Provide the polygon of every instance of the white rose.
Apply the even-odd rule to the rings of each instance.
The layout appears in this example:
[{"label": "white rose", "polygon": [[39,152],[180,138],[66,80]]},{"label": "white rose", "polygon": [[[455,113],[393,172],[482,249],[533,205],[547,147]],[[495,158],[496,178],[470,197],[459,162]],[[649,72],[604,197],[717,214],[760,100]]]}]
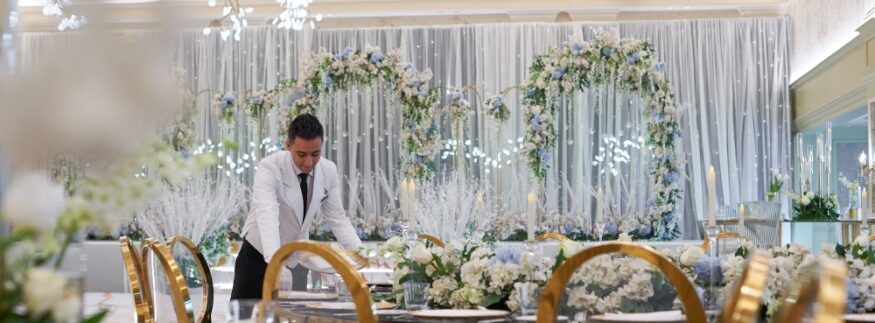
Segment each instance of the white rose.
[{"label": "white rose", "polygon": [[683,265],[689,267],[693,265],[704,257],[704,252],[698,247],[693,246],[684,251],[680,256],[680,260]]},{"label": "white rose", "polygon": [[422,244],[416,244],[413,249],[412,254],[413,259],[417,262],[421,264],[429,264],[432,260],[432,255],[431,251]]},{"label": "white rose", "polygon": [[13,180],[6,195],[4,196],[2,206],[2,213],[14,227],[25,227],[45,231],[52,229],[56,225],[58,217],[63,210],[65,200],[63,188],[59,185],[52,183],[46,174],[39,172],[30,172],[17,177]]},{"label": "white rose", "polygon": [[624,232],[620,234],[618,238],[618,241],[625,242],[632,242],[632,238],[631,237],[627,232]]},{"label": "white rose", "polygon": [[566,257],[569,257],[577,253],[582,249],[582,245],[579,243],[575,241],[571,240],[567,240],[560,242],[559,247],[559,249],[563,252]]},{"label": "white rose", "polygon": [[75,321],[79,318],[81,306],[80,300],[76,297],[67,297],[52,306],[52,316],[55,322],[66,322]]},{"label": "white rose", "polygon": [[869,243],[869,237],[864,234],[859,234],[855,240],[855,243],[860,246],[866,248],[864,247],[868,247]]},{"label": "white rose", "polygon": [[385,243],[384,248],[389,251],[394,253],[398,253],[403,252],[405,245],[404,241],[401,237],[397,236],[392,238],[391,238]]},{"label": "white rose", "polygon": [[65,279],[53,270],[45,268],[32,268],[27,272],[23,288],[25,304],[31,317],[38,317],[48,312],[51,307],[62,299],[63,295],[63,290],[65,283]]},{"label": "white rose", "polygon": [[806,196],[804,196],[799,199],[799,204],[803,205],[808,205],[810,203],[810,199]]}]

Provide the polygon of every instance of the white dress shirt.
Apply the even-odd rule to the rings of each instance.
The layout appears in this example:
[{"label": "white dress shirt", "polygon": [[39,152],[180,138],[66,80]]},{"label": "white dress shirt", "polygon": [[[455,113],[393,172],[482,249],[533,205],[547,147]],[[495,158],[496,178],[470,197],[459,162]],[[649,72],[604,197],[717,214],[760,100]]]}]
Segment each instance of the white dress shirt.
[{"label": "white dress shirt", "polygon": [[[309,227],[319,212],[331,229],[337,239],[345,248],[352,249],[359,247],[361,242],[344,209],[341,198],[341,188],[336,166],[332,161],[321,158],[308,178],[308,211],[304,217],[304,207],[297,167],[293,164],[291,153],[287,151],[279,151],[264,158],[258,164],[251,194],[252,198],[250,209],[242,231],[242,236],[264,256],[265,262],[269,262],[274,254],[282,245],[295,241],[309,239]],[[286,265],[291,268],[297,264],[297,257],[290,257]]]}]

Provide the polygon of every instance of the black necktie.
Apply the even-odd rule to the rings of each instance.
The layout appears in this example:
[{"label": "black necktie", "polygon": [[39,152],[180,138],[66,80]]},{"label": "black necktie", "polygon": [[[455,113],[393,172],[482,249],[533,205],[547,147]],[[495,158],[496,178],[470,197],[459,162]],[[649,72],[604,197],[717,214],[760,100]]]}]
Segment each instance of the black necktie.
[{"label": "black necktie", "polygon": [[306,173],[302,173],[298,174],[300,185],[301,192],[302,192],[304,207],[303,206],[304,213],[302,217],[302,223],[304,219],[305,220],[307,212],[308,204],[308,187],[307,178],[308,174]]}]

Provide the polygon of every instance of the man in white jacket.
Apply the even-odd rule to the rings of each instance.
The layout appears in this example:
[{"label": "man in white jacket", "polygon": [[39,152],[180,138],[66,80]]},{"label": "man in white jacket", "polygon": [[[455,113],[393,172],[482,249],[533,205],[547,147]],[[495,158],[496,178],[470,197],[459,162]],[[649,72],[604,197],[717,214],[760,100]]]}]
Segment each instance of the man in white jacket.
[{"label": "man in white jacket", "polygon": [[[267,264],[282,245],[295,241],[309,239],[309,229],[319,209],[337,239],[345,248],[352,249],[359,247],[361,243],[345,212],[341,198],[341,188],[336,166],[332,161],[320,158],[325,134],[318,118],[310,114],[303,114],[296,117],[288,126],[287,150],[269,155],[259,162],[253,185],[250,210],[242,231],[244,242],[237,257],[231,299],[261,299],[262,287]],[[297,264],[296,257],[290,257],[285,264],[293,273],[293,289],[298,290],[306,289],[307,270]]]}]

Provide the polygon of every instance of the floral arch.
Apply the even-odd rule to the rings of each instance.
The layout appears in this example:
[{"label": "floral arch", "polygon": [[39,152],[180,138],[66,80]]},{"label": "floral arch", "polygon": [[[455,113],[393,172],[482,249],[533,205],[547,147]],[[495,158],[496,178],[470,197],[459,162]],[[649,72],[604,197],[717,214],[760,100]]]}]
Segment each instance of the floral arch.
[{"label": "floral arch", "polygon": [[676,213],[681,191],[679,183],[682,177],[682,162],[677,158],[675,147],[681,135],[679,121],[682,111],[677,105],[670,84],[664,77],[664,63],[657,63],[652,45],[645,41],[627,38],[620,39],[616,33],[598,31],[592,42],[586,42],[579,36],[571,37],[561,49],[552,48],[545,54],[537,56],[530,68],[522,100],[524,117],[527,122],[524,146],[529,166],[540,183],[544,180],[557,140],[557,130],[553,122],[561,96],[593,86],[613,84],[619,89],[638,93],[642,96],[645,107],[647,144],[651,151],[650,173],[653,185],[654,205],[647,214],[656,229],[654,233],[658,239],[667,240],[679,238],[680,234]]}]

